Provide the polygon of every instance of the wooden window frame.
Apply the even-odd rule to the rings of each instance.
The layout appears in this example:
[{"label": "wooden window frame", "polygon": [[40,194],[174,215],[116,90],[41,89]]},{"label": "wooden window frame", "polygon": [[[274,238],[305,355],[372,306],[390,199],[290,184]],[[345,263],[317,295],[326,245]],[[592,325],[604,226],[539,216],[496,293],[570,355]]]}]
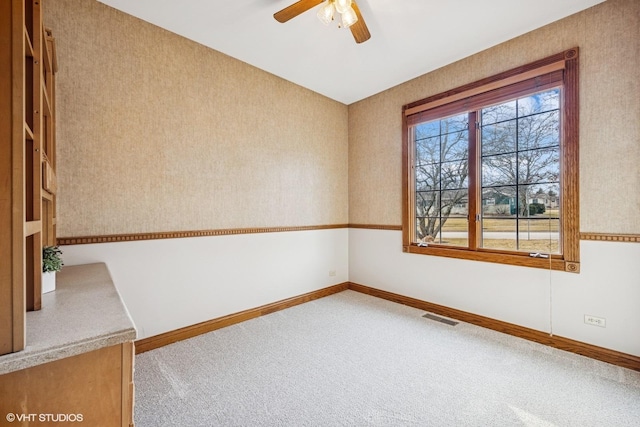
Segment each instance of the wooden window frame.
[{"label": "wooden window frame", "polygon": [[[506,264],[579,273],[580,269],[579,250],[579,153],[578,54],[580,50],[576,47],[542,59],[448,91],[405,105],[402,111],[403,132],[402,155],[402,214],[403,252]],[[413,145],[410,129],[416,124],[459,112],[470,111],[499,102],[507,97],[553,88],[562,86],[561,107],[561,136],[560,217],[562,254],[553,254],[548,258],[531,257],[529,253],[481,248],[477,247],[477,238],[480,231],[480,222],[472,213],[477,211],[480,205],[478,185],[469,185],[469,247],[451,247],[438,245],[418,246],[415,242],[415,186],[413,174]],[[471,145],[469,171],[470,177],[478,174],[477,154],[472,152],[475,148],[475,123],[470,123],[470,133]]]}]

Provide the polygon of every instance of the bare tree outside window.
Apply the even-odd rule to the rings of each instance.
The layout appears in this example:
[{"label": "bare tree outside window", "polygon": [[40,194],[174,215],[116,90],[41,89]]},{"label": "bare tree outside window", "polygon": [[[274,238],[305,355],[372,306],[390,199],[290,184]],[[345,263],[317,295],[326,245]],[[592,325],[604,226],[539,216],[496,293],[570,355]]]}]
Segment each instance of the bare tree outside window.
[{"label": "bare tree outside window", "polygon": [[[500,249],[529,250],[542,248],[540,244],[532,245],[525,242],[536,240],[556,243],[546,245],[546,252],[558,250],[558,213],[542,194],[559,194],[560,166],[560,113],[559,109],[560,93],[557,88],[481,109],[479,115],[482,210],[483,222],[482,246]],[[415,186],[416,236],[421,242],[460,246],[468,246],[467,222],[469,195],[469,112],[450,117],[415,125]],[[542,225],[541,219],[552,220]]]},{"label": "bare tree outside window", "polygon": [[[547,193],[558,194],[560,185],[560,113],[559,109],[560,99],[559,88],[481,109],[481,155],[483,211],[483,247],[504,248],[529,251],[538,249],[550,252],[559,252],[558,213],[542,194]],[[487,206],[496,206],[499,200],[502,207],[507,200],[509,204],[509,215],[501,214],[494,208],[488,210]]]},{"label": "bare tree outside window", "polygon": [[440,238],[440,234],[450,217],[465,218],[467,214],[466,205],[468,201],[468,113],[418,125],[415,130],[416,152],[415,174],[416,190],[416,219],[417,237],[424,242],[433,242],[446,243]]}]

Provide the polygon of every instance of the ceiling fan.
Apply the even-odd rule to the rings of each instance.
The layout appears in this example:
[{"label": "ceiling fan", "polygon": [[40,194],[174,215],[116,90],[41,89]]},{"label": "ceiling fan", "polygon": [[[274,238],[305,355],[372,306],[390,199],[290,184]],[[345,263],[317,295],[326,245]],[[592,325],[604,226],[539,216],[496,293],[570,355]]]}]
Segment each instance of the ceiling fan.
[{"label": "ceiling fan", "polygon": [[339,14],[341,19],[337,26],[344,28],[349,28],[357,44],[362,43],[368,40],[371,36],[358,7],[354,0],[300,0],[274,14],[274,18],[280,23],[284,23],[293,18],[322,3],[324,3],[319,9],[317,14],[319,19],[327,25]]}]

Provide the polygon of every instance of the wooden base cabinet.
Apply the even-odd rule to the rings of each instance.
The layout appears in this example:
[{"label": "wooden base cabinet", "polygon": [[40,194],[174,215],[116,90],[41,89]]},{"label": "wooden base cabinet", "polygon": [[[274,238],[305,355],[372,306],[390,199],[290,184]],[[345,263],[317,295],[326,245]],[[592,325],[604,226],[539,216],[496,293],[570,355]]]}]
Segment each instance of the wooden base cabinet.
[{"label": "wooden base cabinet", "polygon": [[13,426],[59,426],[72,425],[128,427],[133,426],[134,389],[133,383],[134,347],[132,342],[112,346],[13,372],[0,376],[0,425],[5,425],[5,419]]}]

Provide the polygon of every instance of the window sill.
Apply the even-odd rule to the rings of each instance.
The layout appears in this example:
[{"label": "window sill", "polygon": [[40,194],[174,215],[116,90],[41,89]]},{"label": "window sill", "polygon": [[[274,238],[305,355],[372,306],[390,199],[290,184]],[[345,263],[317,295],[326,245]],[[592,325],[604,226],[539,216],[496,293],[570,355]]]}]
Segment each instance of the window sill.
[{"label": "window sill", "polygon": [[543,258],[534,258],[525,253],[501,252],[485,250],[477,250],[477,251],[460,248],[453,249],[444,247],[426,246],[419,246],[414,244],[407,246],[403,246],[403,252],[416,254],[438,256],[461,259],[496,263],[526,267],[546,269],[576,273],[580,273],[580,263],[567,261],[559,257]]}]

